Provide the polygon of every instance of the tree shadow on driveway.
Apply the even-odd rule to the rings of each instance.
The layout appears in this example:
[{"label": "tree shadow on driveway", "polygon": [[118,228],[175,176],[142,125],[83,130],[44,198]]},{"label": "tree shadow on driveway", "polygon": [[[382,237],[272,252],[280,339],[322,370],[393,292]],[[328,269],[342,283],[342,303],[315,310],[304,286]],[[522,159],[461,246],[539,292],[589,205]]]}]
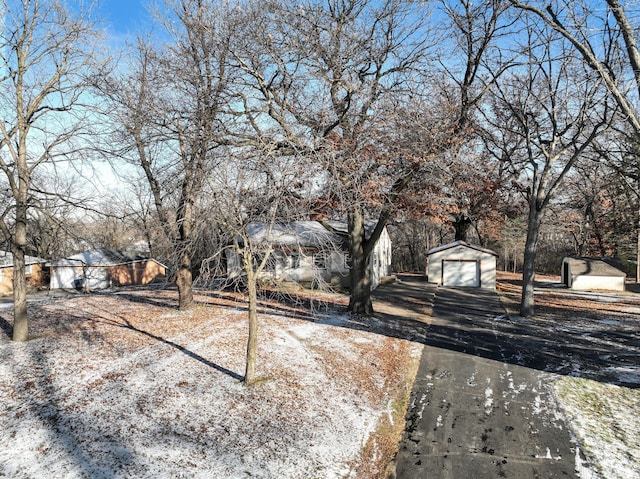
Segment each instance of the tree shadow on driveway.
[{"label": "tree shadow on driveway", "polygon": [[529,319],[508,316],[496,292],[478,289],[438,288],[416,278],[407,278],[393,284],[379,286],[374,295],[377,313],[375,318],[350,318],[344,326],[367,330],[440,348],[563,375],[581,377],[633,388],[640,388],[640,370],[636,359],[640,356],[640,318],[633,314],[625,321],[573,318],[562,320],[556,317]]}]

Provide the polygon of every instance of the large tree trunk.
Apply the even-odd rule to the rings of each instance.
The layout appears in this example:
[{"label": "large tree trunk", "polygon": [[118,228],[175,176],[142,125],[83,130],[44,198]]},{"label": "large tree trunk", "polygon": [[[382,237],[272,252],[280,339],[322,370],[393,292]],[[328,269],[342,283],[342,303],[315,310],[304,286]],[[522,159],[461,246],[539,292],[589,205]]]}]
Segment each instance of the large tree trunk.
[{"label": "large tree trunk", "polygon": [[351,261],[350,268],[350,285],[351,287],[349,309],[351,313],[369,316],[373,314],[373,308],[371,300],[371,274],[369,258],[370,254],[368,246],[366,242],[364,217],[363,212],[359,209],[354,209],[348,213],[349,252]]},{"label": "large tree trunk", "polygon": [[189,309],[193,303],[192,275],[191,266],[191,259],[189,254],[184,253],[177,273],[176,284],[178,289],[179,299],[179,309],[184,310]]},{"label": "large tree trunk", "polygon": [[[639,220],[638,222],[637,229],[637,235],[636,256],[636,263],[637,261],[636,270],[636,283],[640,283],[640,219]],[[640,218],[640,216],[640,212],[639,214],[639,218]]]},{"label": "large tree trunk", "polygon": [[19,174],[18,183],[18,189],[16,198],[15,227],[12,244],[13,268],[14,325],[12,337],[14,341],[26,341],[28,336],[27,295],[25,268],[25,253],[27,234],[27,213],[28,209],[27,202],[29,185],[27,168],[26,145],[23,134],[21,140],[18,169]]},{"label": "large tree trunk", "polygon": [[25,264],[24,243],[20,244],[18,237],[24,237],[24,233],[19,230],[26,230],[24,223],[18,222],[16,226],[16,244],[12,247],[13,261],[13,286],[14,308],[14,320],[13,333],[12,337],[14,341],[26,341],[28,337],[27,297],[25,270]]},{"label": "large tree trunk", "polygon": [[194,221],[193,214],[193,209],[194,201],[192,197],[192,191],[189,179],[184,180],[181,202],[178,211],[177,220],[179,227],[179,238],[178,242],[179,262],[176,281],[179,297],[179,310],[185,310],[191,307],[193,303],[192,274],[192,228]]},{"label": "large tree trunk", "polygon": [[530,208],[529,217],[525,247],[523,265],[523,271],[522,294],[520,308],[520,315],[523,317],[531,317],[534,313],[534,291],[535,269],[536,252],[543,212],[538,209],[534,203]]},{"label": "large tree trunk", "polygon": [[469,229],[472,225],[471,219],[463,214],[455,217],[453,224],[455,232],[454,241],[467,241],[468,233]]}]

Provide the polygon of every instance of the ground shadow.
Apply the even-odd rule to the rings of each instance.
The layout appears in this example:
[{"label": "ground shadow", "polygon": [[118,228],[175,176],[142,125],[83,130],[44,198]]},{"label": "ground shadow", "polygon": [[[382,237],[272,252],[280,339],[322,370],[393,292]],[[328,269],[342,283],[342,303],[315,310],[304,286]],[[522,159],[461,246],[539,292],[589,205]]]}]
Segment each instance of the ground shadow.
[{"label": "ground shadow", "polygon": [[12,323],[11,323],[4,318],[0,316],[0,331],[9,338],[13,337],[12,336],[12,332],[13,328]]},{"label": "ground shadow", "polygon": [[[343,315],[338,319],[325,320],[337,326],[368,331],[387,336],[418,342],[430,346],[563,375],[582,377],[633,388],[639,388],[637,376],[637,359],[640,355],[640,334],[637,328],[622,327],[614,321],[591,321],[527,319],[507,315],[496,292],[478,289],[437,288],[422,281],[408,278],[394,284],[380,286],[374,295],[379,312],[372,318]],[[394,312],[380,306],[391,305]],[[320,317],[317,322],[325,322]]]},{"label": "ground shadow", "polygon": [[[120,328],[143,335],[154,340],[167,345],[175,349],[191,358],[236,380],[243,381],[244,377],[218,364],[211,361],[183,346],[159,335],[138,327],[127,318],[121,315],[113,319],[113,312],[108,311],[104,311],[105,314],[94,320],[118,328]],[[136,302],[147,302],[145,301],[140,301],[141,297],[134,295],[126,295],[120,295],[128,300]],[[163,307],[167,307],[165,304]]]}]

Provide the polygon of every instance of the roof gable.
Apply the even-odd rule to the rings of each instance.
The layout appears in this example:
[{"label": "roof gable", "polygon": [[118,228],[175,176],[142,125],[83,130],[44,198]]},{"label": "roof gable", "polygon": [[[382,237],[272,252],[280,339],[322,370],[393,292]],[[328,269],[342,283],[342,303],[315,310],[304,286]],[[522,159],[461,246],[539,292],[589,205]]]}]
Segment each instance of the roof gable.
[{"label": "roof gable", "polygon": [[464,247],[492,255],[497,257],[498,255],[496,252],[480,246],[471,244],[461,240],[460,240],[430,249],[427,253],[427,255],[431,255],[435,253],[458,247]]}]

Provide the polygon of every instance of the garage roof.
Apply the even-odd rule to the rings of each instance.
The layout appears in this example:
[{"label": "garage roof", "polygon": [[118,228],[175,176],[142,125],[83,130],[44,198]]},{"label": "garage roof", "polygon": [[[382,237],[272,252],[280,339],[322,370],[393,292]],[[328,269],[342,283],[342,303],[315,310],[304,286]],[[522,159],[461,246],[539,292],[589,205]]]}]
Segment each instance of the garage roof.
[{"label": "garage roof", "polygon": [[496,252],[480,246],[470,244],[464,241],[459,240],[454,242],[430,249],[426,254],[429,255],[449,249],[454,248],[461,246],[476,250],[482,252],[495,256],[499,256]]},{"label": "garage roof", "polygon": [[92,250],[86,251],[60,260],[51,262],[50,266],[58,267],[65,266],[78,266],[82,265],[96,267],[108,267],[140,261],[153,260],[153,259],[138,255],[133,255],[120,251],[107,248],[100,248]]},{"label": "garage roof", "polygon": [[574,276],[580,275],[587,276],[603,276],[626,277],[626,273],[621,270],[622,266],[617,264],[617,262],[611,258],[570,257],[566,257],[563,262],[569,263],[571,275]]},{"label": "garage roof", "polygon": [[[0,251],[0,268],[11,267],[14,265],[12,252]],[[25,256],[25,265],[30,265],[37,264],[46,263],[46,260],[42,258],[26,255]]]}]

